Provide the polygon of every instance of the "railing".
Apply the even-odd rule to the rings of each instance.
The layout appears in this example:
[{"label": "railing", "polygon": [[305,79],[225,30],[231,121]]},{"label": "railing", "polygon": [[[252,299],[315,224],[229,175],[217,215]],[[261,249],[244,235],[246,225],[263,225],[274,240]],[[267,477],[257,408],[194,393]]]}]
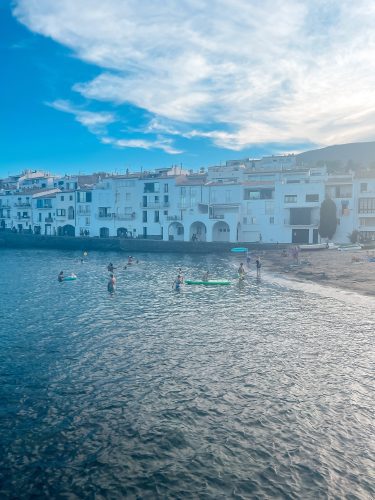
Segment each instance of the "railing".
[{"label": "railing", "polygon": [[132,220],[136,218],[136,214],[135,213],[132,213],[128,214],[114,214],[114,218],[118,220]]},{"label": "railing", "polygon": [[288,226],[309,227],[314,227],[319,225],[319,220],[312,220],[308,223],[291,223],[291,221],[287,219],[284,219],[284,225]]},{"label": "railing", "polygon": [[142,201],[140,204],[140,206],[141,208],[146,209],[156,209],[167,208],[170,206],[169,202],[149,202],[146,204],[145,205]]},{"label": "railing", "polygon": [[105,220],[112,219],[114,218],[114,214],[110,213],[106,214],[102,214],[98,213],[100,214],[96,214],[96,218],[101,220]]},{"label": "railing", "polygon": [[5,204],[0,204],[0,209],[3,208],[7,209],[12,207],[11,206],[9,203],[3,203]]},{"label": "railing", "polygon": [[183,220],[182,216],[178,216],[177,215],[173,216],[167,216],[166,219],[168,221],[181,221]]},{"label": "railing", "polygon": [[133,213],[127,214],[107,213],[109,214],[96,214],[96,218],[100,220],[132,220],[136,218],[136,214],[134,211]]},{"label": "railing", "polygon": [[218,215],[214,214],[210,214],[212,215],[209,215],[209,219],[223,219],[226,217],[222,214]]},{"label": "railing", "polygon": [[12,217],[9,215],[0,215],[0,219],[9,219]]},{"label": "railing", "polygon": [[51,217],[46,217],[45,220],[45,222],[50,223],[52,223],[53,222],[53,218]]},{"label": "railing", "polygon": [[29,215],[25,216],[17,216],[17,217],[16,219],[18,220],[29,219],[32,217]]},{"label": "railing", "polygon": [[13,205],[16,207],[31,207],[31,203],[27,202],[23,203],[22,202],[18,202]]}]

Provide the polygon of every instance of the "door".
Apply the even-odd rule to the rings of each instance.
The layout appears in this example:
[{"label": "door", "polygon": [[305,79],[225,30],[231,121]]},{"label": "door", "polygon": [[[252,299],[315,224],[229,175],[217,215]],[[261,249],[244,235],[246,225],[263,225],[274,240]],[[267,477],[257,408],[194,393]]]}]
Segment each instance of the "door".
[{"label": "door", "polygon": [[308,244],[309,242],[309,229],[293,229],[292,232],[292,243],[299,244]]},{"label": "door", "polygon": [[319,232],[318,234],[318,229],[313,229],[313,244],[317,244],[318,242]]}]

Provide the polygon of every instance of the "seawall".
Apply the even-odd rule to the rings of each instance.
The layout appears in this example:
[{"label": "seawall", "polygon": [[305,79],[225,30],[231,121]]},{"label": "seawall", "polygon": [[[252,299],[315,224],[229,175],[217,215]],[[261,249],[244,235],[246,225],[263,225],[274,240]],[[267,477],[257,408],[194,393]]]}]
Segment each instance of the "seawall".
[{"label": "seawall", "polygon": [[50,236],[46,236],[30,234],[22,234],[6,232],[0,232],[0,248],[34,248],[87,251],[117,251],[132,254],[138,252],[184,253],[200,253],[204,254],[211,253],[222,253],[227,252],[234,247],[245,247],[252,251],[261,250],[281,249],[289,245],[275,244],[213,242],[192,242],[137,239],[106,238],[84,237]]}]

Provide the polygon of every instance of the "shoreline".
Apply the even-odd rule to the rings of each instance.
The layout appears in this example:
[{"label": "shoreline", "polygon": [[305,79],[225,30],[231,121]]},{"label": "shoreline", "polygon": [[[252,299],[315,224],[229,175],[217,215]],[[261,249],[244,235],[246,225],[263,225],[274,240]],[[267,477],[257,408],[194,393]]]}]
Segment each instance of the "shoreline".
[{"label": "shoreline", "polygon": [[0,233],[0,248],[7,249],[13,248],[24,249],[36,248],[41,249],[52,249],[75,251],[113,251],[135,253],[139,252],[193,254],[219,254],[236,255],[229,253],[231,248],[243,246],[248,248],[252,257],[250,267],[255,270],[255,259],[258,254],[262,261],[262,269],[280,278],[300,283],[314,283],[327,287],[357,293],[367,297],[375,297],[375,261],[370,262],[369,258],[375,259],[375,250],[343,251],[325,249],[312,251],[300,251],[298,262],[288,252],[284,257],[285,249],[291,248],[291,244],[282,244],[211,242],[191,242],[155,240],[107,238],[103,239],[86,237],[64,237]]},{"label": "shoreline", "polygon": [[364,250],[356,251],[318,250],[316,251],[306,251],[300,252],[298,264],[291,256],[284,257],[280,252],[264,252],[262,255],[263,266],[265,270],[283,279],[290,280],[300,283],[312,283],[321,285],[333,289],[337,289],[357,293],[367,297],[375,297],[375,262],[370,262],[367,258],[375,255]]}]

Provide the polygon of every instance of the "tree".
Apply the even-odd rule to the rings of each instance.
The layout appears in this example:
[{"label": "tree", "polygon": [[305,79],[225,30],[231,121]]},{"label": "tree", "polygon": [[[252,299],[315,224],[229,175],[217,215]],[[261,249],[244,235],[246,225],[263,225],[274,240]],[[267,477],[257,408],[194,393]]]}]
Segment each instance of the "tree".
[{"label": "tree", "polygon": [[336,206],[334,202],[330,198],[326,198],[322,203],[320,209],[320,216],[319,233],[322,238],[326,238],[331,239],[335,232],[337,227]]}]

